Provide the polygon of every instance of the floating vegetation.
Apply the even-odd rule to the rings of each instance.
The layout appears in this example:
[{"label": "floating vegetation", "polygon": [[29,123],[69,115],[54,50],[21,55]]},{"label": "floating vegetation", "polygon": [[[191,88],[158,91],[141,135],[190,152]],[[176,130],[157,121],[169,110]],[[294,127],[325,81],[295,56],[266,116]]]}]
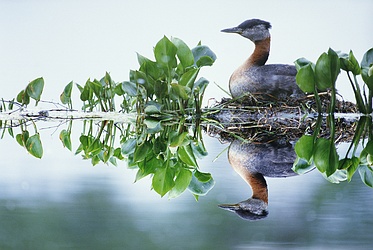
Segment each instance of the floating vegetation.
[{"label": "floating vegetation", "polygon": [[[280,138],[286,141],[296,141],[295,150],[297,157],[293,167],[294,171],[300,174],[316,167],[329,181],[336,182],[351,179],[355,172],[359,172],[363,182],[369,186],[373,186],[372,102],[373,79],[372,75],[373,49],[368,51],[359,66],[352,52],[348,54],[337,53],[331,49],[326,53],[322,54],[315,64],[303,58],[295,62],[298,72],[296,79],[301,89],[309,95],[303,100],[281,102],[267,101],[257,96],[244,100],[225,99],[213,106],[202,109],[202,100],[209,80],[197,77],[202,67],[214,65],[216,55],[206,46],[199,43],[195,48],[191,49],[180,39],[163,37],[154,48],[154,61],[138,54],[139,69],[130,71],[128,81],[115,82],[107,72],[101,79],[87,80],[84,85],[72,82],[67,84],[60,95],[61,103],[45,102],[41,98],[44,86],[44,78],[38,78],[32,81],[11,101],[1,99],[0,112],[1,139],[7,133],[12,137],[34,157],[43,158],[43,148],[36,121],[61,121],[57,128],[66,123],[66,128],[59,131],[59,137],[64,147],[95,165],[99,163],[117,165],[121,161],[126,161],[129,168],[137,169],[136,182],[147,176],[151,177],[153,190],[162,196],[176,197],[188,189],[196,198],[207,193],[214,185],[214,180],[210,173],[205,173],[200,169],[197,159],[207,154],[202,138],[202,128],[213,134],[219,134],[220,138],[227,140],[231,137],[257,143],[265,143]],[[341,70],[346,72],[358,104],[337,100],[336,82]],[[84,120],[78,147],[74,149],[72,139],[72,126],[75,119]],[[338,142],[351,142],[351,146],[344,158],[339,157],[336,147]],[[32,99],[40,109],[40,103],[55,105],[52,109],[28,110]],[[76,110],[73,105],[74,88],[76,89],[83,106]],[[360,74],[365,85],[360,86],[357,78]],[[337,115],[349,113],[355,116],[351,120],[349,116]]]}]

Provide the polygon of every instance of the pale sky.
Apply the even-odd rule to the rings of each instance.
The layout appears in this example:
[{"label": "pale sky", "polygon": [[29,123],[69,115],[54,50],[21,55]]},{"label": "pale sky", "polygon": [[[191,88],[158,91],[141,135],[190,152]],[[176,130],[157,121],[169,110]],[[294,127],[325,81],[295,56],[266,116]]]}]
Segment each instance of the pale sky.
[{"label": "pale sky", "polygon": [[[316,62],[319,55],[330,47],[347,52],[352,48],[359,62],[366,50],[373,46],[373,33],[371,32],[373,1],[368,0],[356,1],[249,1],[172,1],[168,0],[152,1],[116,1],[112,0],[96,1],[81,1],[71,0],[63,1],[49,0],[23,1],[0,0],[0,50],[1,97],[8,99],[15,96],[30,81],[43,75],[46,82],[43,98],[47,100],[58,100],[59,95],[65,85],[72,80],[82,84],[89,78],[101,78],[107,70],[115,81],[127,81],[129,69],[138,69],[136,52],[153,59],[152,48],[163,35],[179,37],[192,47],[200,41],[211,48],[216,54],[218,59],[213,67],[203,70],[199,75],[208,79],[211,83],[207,90],[206,98],[226,96],[214,86],[214,82],[227,89],[229,76],[252,52],[254,44],[238,35],[221,33],[221,29],[235,26],[247,19],[258,18],[271,22],[272,46],[268,63],[285,63],[292,64],[298,57],[305,57]],[[352,95],[349,87],[345,91],[343,86],[339,86],[340,92],[346,96]]]}]

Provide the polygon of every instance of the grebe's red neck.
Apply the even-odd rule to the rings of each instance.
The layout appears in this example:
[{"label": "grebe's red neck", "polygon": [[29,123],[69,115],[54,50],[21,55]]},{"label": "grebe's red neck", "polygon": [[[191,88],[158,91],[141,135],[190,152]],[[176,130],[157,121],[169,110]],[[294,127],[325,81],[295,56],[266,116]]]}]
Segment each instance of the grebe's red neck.
[{"label": "grebe's red neck", "polygon": [[263,40],[257,41],[254,42],[255,46],[255,49],[251,56],[248,58],[247,63],[248,64],[251,66],[261,66],[265,64],[269,56],[270,48],[270,37],[267,38]]}]

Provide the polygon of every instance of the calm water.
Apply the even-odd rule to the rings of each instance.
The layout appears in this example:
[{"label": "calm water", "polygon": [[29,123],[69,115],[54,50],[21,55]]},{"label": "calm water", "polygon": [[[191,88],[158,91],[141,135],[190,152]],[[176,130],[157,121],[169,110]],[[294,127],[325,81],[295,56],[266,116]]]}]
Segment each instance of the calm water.
[{"label": "calm water", "polygon": [[[370,249],[373,217],[372,189],[364,186],[356,174],[351,183],[331,184],[315,171],[305,175],[283,179],[267,179],[269,191],[269,216],[264,220],[252,222],[244,221],[232,213],[219,209],[217,204],[238,202],[251,196],[251,188],[230,168],[225,153],[213,163],[214,158],[229,145],[220,144],[215,138],[204,137],[209,156],[199,162],[202,171],[211,172],[216,182],[214,189],[205,197],[196,202],[191,194],[187,192],[177,199],[160,198],[155,192],[150,190],[151,180],[145,179],[133,184],[136,173],[121,163],[118,167],[99,165],[95,167],[63,148],[54,129],[42,131],[44,150],[43,160],[38,160],[27,154],[14,140],[4,139],[0,141],[0,249],[282,249]],[[373,36],[370,32],[372,1],[314,1],[307,3],[295,1],[249,1],[245,0],[229,2],[209,1],[191,1],[180,3],[173,1],[127,1],[122,3],[113,0],[99,1],[4,1],[0,2],[0,31],[3,37],[0,42],[0,72],[2,77],[0,97],[11,99],[32,79],[43,76],[46,81],[43,99],[57,100],[65,85],[72,80],[82,84],[89,78],[100,78],[108,70],[116,81],[127,80],[129,70],[138,68],[135,51],[152,58],[152,48],[164,34],[181,38],[192,47],[201,40],[219,56],[215,66],[200,73],[211,82],[206,94],[206,100],[212,97],[219,98],[225,94],[214,86],[214,82],[225,88],[231,73],[247,56],[254,47],[241,37],[219,33],[221,29],[234,26],[249,18],[261,18],[272,22],[272,47],[269,63],[291,63],[301,56],[316,62],[319,55],[330,47],[347,52],[352,48],[359,62],[366,50],[372,46]],[[340,92],[348,99],[353,99],[352,93],[342,78],[338,85]]]},{"label": "calm water", "polygon": [[373,215],[372,190],[363,185],[357,175],[350,184],[345,183],[337,185],[329,183],[316,171],[304,175],[282,179],[267,179],[269,194],[269,214],[266,219],[254,222],[244,221],[232,213],[219,209],[216,205],[223,203],[238,202],[251,196],[251,189],[231,168],[224,154],[213,163],[214,158],[228,145],[222,145],[215,139],[204,136],[209,156],[200,161],[201,170],[212,173],[216,182],[214,189],[197,203],[187,190],[181,197],[171,200],[159,197],[155,192],[150,190],[150,179],[145,179],[133,184],[135,171],[127,169],[124,162],[117,167],[101,165],[95,167],[64,149],[56,137],[44,132],[43,142],[46,150],[43,160],[38,160],[29,155],[12,140],[2,140],[0,146],[2,154],[0,184],[0,221],[0,249],[181,249],[234,249],[283,248],[328,249],[332,248],[351,249],[367,249],[371,241],[370,233]]}]

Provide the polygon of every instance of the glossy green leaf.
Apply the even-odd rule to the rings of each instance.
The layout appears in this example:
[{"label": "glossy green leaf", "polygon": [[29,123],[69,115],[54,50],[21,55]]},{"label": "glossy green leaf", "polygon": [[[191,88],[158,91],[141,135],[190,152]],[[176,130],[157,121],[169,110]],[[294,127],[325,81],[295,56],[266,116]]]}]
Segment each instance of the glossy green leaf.
[{"label": "glossy green leaf", "polygon": [[330,62],[329,57],[327,53],[322,53],[324,54],[321,54],[316,63],[315,68],[315,76],[317,88],[322,91],[324,91],[332,87],[332,81],[330,67]]},{"label": "glossy green leaf", "polygon": [[186,87],[192,88],[196,79],[197,75],[198,77],[199,69],[197,68],[193,68],[182,75],[179,81],[179,84],[183,86],[188,86]]},{"label": "glossy green leaf", "polygon": [[331,140],[328,140],[323,138],[319,138],[316,143],[313,157],[315,165],[317,168],[321,173],[325,173],[327,177],[331,175],[337,170],[339,162],[338,157],[336,150],[335,145]]},{"label": "glossy green leaf", "polygon": [[353,53],[352,50],[350,50],[349,55],[349,60],[351,64],[351,66],[350,71],[355,75],[359,75],[361,73],[361,69],[360,66]]},{"label": "glossy green leaf", "polygon": [[358,169],[361,179],[363,182],[365,184],[370,187],[373,187],[373,170],[372,168],[365,165],[360,165]]},{"label": "glossy green leaf", "polygon": [[16,137],[15,137],[18,144],[23,147],[25,146],[23,140],[23,138],[22,134],[17,134]]},{"label": "glossy green leaf", "polygon": [[170,143],[170,147],[176,147],[180,146],[185,145],[190,142],[189,141],[188,134],[190,134],[186,131],[179,134],[178,132],[174,132],[170,133],[169,138]]},{"label": "glossy green leaf", "polygon": [[370,140],[366,145],[364,149],[368,152],[366,153],[373,155],[373,140]]},{"label": "glossy green leaf", "polygon": [[37,158],[41,158],[43,154],[43,150],[42,145],[40,138],[40,135],[38,133],[28,138],[25,145],[28,152],[32,155]]},{"label": "glossy green leaf", "polygon": [[327,180],[332,183],[338,184],[339,183],[347,180],[347,171],[345,170],[336,170],[334,173],[328,176],[327,177],[326,173],[322,173],[322,176]]},{"label": "glossy green leaf", "polygon": [[298,59],[294,62],[294,63],[297,70],[298,72],[299,70],[299,69],[305,66],[310,65],[311,65],[311,66],[313,69],[315,65],[312,62],[305,58],[300,58]]},{"label": "glossy green leaf", "polygon": [[64,147],[65,147],[71,151],[72,151],[72,147],[70,135],[70,132],[64,129],[64,130],[61,131],[59,137]]},{"label": "glossy green leaf", "polygon": [[161,195],[162,198],[168,191],[170,191],[175,185],[173,172],[169,167],[164,167],[166,168],[158,168],[155,173],[152,179],[152,186],[157,193]]},{"label": "glossy green leaf", "polygon": [[17,96],[16,98],[17,102],[22,103],[20,104],[28,105],[30,102],[30,98],[26,91],[24,90],[22,90]]},{"label": "glossy green leaf", "polygon": [[96,80],[92,81],[88,81],[88,85],[89,87],[93,92],[96,96],[96,97],[101,98],[101,93],[103,89],[103,88],[100,82]]},{"label": "glossy green leaf", "polygon": [[71,103],[71,97],[73,82],[71,81],[70,83],[66,85],[63,92],[61,93],[60,98],[60,99],[63,104],[66,104]]},{"label": "glossy green leaf", "polygon": [[209,173],[204,173],[197,170],[194,172],[194,176],[201,182],[206,183],[204,182],[208,182],[212,179],[212,175]]},{"label": "glossy green leaf", "polygon": [[83,88],[82,92],[81,90],[80,99],[83,101],[87,101],[92,99],[93,95],[93,91],[90,87],[88,83],[90,81],[88,80]]},{"label": "glossy green leaf", "polygon": [[125,81],[121,83],[121,87],[124,92],[130,96],[137,96],[137,88],[135,83],[127,81]]},{"label": "glossy green leaf", "polygon": [[203,143],[204,142],[199,141],[195,143],[191,143],[191,145],[193,152],[195,156],[201,158],[208,155],[208,153]]},{"label": "glossy green leaf", "polygon": [[315,89],[315,75],[311,65],[309,64],[299,69],[296,76],[296,81],[299,87],[303,92],[308,93],[313,93]]},{"label": "glossy green leaf", "polygon": [[365,67],[370,68],[373,64],[373,48],[370,48],[364,55],[362,60],[361,63],[361,67]]},{"label": "glossy green leaf", "polygon": [[359,165],[359,158],[355,157],[351,157],[353,158],[349,158],[343,159],[339,161],[339,165],[338,169],[343,169],[347,170],[347,180],[350,182],[352,178],[352,177],[355,173]]},{"label": "glossy green leaf", "polygon": [[29,133],[26,129],[24,132],[23,130],[21,134],[17,134],[16,136],[16,140],[19,144],[20,146],[25,147],[26,145],[27,140],[29,137]]},{"label": "glossy green leaf", "polygon": [[181,85],[176,83],[171,83],[172,94],[176,100],[180,98],[184,100],[188,100],[190,97],[189,95],[191,91],[190,88]]},{"label": "glossy green leaf", "polygon": [[158,155],[162,153],[165,153],[167,149],[168,144],[166,140],[165,142],[165,139],[159,136],[160,137],[155,138],[153,145],[153,153],[154,151],[155,155]]},{"label": "glossy green leaf", "polygon": [[212,177],[209,181],[205,182],[201,182],[195,175],[196,172],[193,172],[192,178],[190,183],[188,187],[188,190],[193,194],[198,196],[202,196],[205,195],[214,187],[215,183],[214,179]]},{"label": "glossy green leaf", "polygon": [[216,58],[216,56],[214,52],[207,46],[203,45],[200,45],[192,49],[193,57],[194,55],[194,60],[195,64],[197,67],[210,66],[215,62]]},{"label": "glossy green leaf", "polygon": [[156,45],[154,49],[154,54],[157,62],[164,66],[169,70],[173,68],[176,68],[177,64],[176,56],[177,50],[177,48],[165,35]]},{"label": "glossy green leaf", "polygon": [[154,79],[155,80],[159,79],[162,75],[164,73],[162,69],[158,63],[151,60],[139,54],[137,54],[139,65],[140,63],[140,71],[144,72],[146,75]]},{"label": "glossy green leaf", "polygon": [[[155,119],[149,118],[144,120],[144,124],[146,125],[146,130],[148,134],[154,134],[162,131],[163,129],[162,121],[158,120],[160,119]],[[149,113],[145,113],[148,114],[149,116]]]},{"label": "glossy green leaf", "polygon": [[175,180],[175,186],[170,190],[169,194],[169,198],[175,198],[182,194],[188,187],[192,179],[192,173],[190,170],[182,168],[179,172]]},{"label": "glossy green leaf", "polygon": [[314,140],[313,136],[305,135],[304,135],[296,142],[295,147],[295,151],[298,157],[299,157],[305,160],[309,163],[311,162],[312,157],[314,149]]},{"label": "glossy green leaf", "polygon": [[40,100],[44,85],[44,79],[42,78],[37,78],[29,83],[26,88],[27,95],[37,101],[36,102],[37,104]]},{"label": "glossy green leaf", "polygon": [[328,53],[329,60],[330,64],[330,70],[332,86],[334,86],[338,76],[340,72],[340,63],[338,55],[333,49],[329,48]]},{"label": "glossy green leaf", "polygon": [[98,138],[89,138],[89,142],[88,147],[86,150],[86,152],[92,155],[96,155],[98,154],[102,151],[103,147],[103,145]]},{"label": "glossy green leaf", "polygon": [[154,101],[149,101],[149,103],[148,101],[144,110],[145,114],[150,115],[155,114],[159,114],[163,111],[162,110],[163,105]]},{"label": "glossy green leaf", "polygon": [[188,145],[179,147],[177,153],[178,151],[178,157],[181,161],[190,166],[194,167],[198,167],[198,164],[196,160],[195,156],[191,147],[189,143]]},{"label": "glossy green leaf", "polygon": [[194,84],[193,88],[193,92],[199,91],[198,92],[199,95],[203,95],[203,94],[209,83],[209,82],[206,78],[202,77],[198,79]]},{"label": "glossy green leaf", "polygon": [[304,159],[297,156],[295,161],[294,162],[292,169],[295,173],[299,174],[303,174],[308,172],[312,170],[314,167],[315,166]]},{"label": "glossy green leaf", "polygon": [[148,142],[144,142],[143,144],[137,146],[134,152],[134,156],[133,157],[134,162],[138,162],[143,161],[146,157],[148,153],[151,149],[151,147],[149,143]]},{"label": "glossy green leaf", "polygon": [[160,99],[167,97],[168,97],[168,92],[169,92],[167,83],[162,81],[156,81],[154,84],[154,92],[157,98]]},{"label": "glossy green leaf", "polygon": [[181,39],[173,37],[171,40],[173,44],[177,47],[177,56],[182,64],[184,69],[185,69],[193,65],[194,63],[194,57],[192,52],[190,49]]},{"label": "glossy green leaf", "polygon": [[[373,78],[372,74],[368,74],[370,69],[373,65],[373,48],[371,48],[365,53],[361,62],[361,66],[362,72],[361,70],[362,77],[365,83],[369,84],[368,83],[369,78]],[[372,84],[370,85],[373,85],[373,79],[371,80]],[[373,86],[371,86],[370,89],[373,89]]]}]

